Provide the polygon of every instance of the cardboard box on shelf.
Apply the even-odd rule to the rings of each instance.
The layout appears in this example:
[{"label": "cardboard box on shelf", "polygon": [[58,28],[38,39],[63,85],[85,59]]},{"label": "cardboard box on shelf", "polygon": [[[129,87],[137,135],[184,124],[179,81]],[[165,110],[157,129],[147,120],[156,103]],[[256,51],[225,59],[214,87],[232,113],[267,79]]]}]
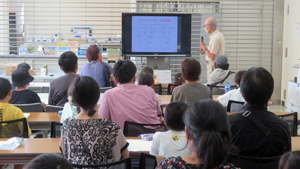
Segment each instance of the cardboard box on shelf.
[{"label": "cardboard box on shelf", "polygon": [[0,63],[0,65],[5,66],[5,70],[6,76],[11,76],[12,73],[15,69],[16,71],[17,65],[20,63],[8,63],[6,64]]}]

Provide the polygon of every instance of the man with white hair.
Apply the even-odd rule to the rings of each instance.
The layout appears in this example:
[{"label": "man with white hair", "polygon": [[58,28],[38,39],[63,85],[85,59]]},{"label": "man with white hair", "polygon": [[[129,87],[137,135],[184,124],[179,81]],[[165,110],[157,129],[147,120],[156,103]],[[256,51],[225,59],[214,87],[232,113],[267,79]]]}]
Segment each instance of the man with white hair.
[{"label": "man with white hair", "polygon": [[[204,30],[208,33],[210,34],[209,39],[210,39],[209,43],[208,48],[207,48],[205,43],[200,41],[200,48],[201,48],[198,52],[202,54],[206,54],[207,75],[207,80],[209,77],[209,76],[215,68],[214,65],[214,61],[216,56],[225,54],[225,39],[223,35],[217,28],[217,23],[215,18],[214,17],[210,17],[206,19],[204,23]],[[202,48],[202,52],[201,50]]]}]

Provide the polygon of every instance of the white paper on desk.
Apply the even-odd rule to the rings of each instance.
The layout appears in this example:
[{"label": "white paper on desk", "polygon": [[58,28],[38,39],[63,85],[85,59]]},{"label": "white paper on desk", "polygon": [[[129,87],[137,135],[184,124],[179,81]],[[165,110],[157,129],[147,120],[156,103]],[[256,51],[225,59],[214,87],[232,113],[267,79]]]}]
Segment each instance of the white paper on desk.
[{"label": "white paper on desk", "polygon": [[27,118],[28,118],[30,114],[31,113],[23,113],[26,119]]},{"label": "white paper on desk", "polygon": [[171,70],[158,70],[156,71],[157,77],[157,83],[164,83],[166,84],[171,83]]},{"label": "white paper on desk", "polygon": [[129,144],[128,150],[131,151],[145,151],[149,152],[152,145],[152,141],[145,141],[138,139],[127,139],[127,141]]}]

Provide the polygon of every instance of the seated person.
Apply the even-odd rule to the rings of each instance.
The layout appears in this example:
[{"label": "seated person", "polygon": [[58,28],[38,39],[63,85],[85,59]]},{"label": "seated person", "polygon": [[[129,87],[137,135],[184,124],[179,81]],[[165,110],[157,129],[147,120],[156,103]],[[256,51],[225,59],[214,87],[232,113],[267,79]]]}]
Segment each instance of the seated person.
[{"label": "seated person", "polygon": [[188,146],[185,144],[187,144],[187,140],[185,130],[185,126],[183,120],[183,115],[187,108],[186,104],[182,102],[172,102],[166,107],[165,116],[164,114],[165,125],[168,127],[169,131],[165,132],[156,132],[153,137],[153,140],[150,152],[151,155],[160,155],[165,157],[178,156],[186,156],[190,155],[190,150]]},{"label": "seated person", "polygon": [[[11,86],[10,82],[6,79],[2,78],[0,78],[0,117],[0,121],[7,121],[14,120],[18,119],[25,118],[25,117],[22,111],[18,108],[8,103],[11,98],[12,93],[11,90]],[[2,131],[1,133],[0,131],[0,137],[3,138],[8,138],[12,137],[17,136],[15,133],[11,133]],[[31,131],[28,124],[28,133],[29,137],[31,135]],[[19,129],[22,131],[21,126]],[[19,135],[22,136],[22,133]]]},{"label": "seated person", "polygon": [[[231,71],[228,70],[229,66],[227,57],[223,55],[217,55],[214,61],[215,68],[214,70],[209,76],[207,84],[209,85],[216,86],[225,86],[227,81],[228,82],[230,86],[235,86],[234,77],[235,77],[235,73]],[[225,92],[224,88],[222,88],[212,87],[212,94],[215,95],[220,95],[225,93]]]},{"label": "seated person", "polygon": [[28,88],[30,82],[32,82],[34,78],[29,74],[27,69],[25,68],[18,68],[20,69],[16,69],[12,74],[12,86],[16,87],[16,89],[12,91],[12,95],[10,100],[9,101],[10,104],[22,104],[39,103],[43,103],[42,104],[45,109],[45,104],[42,102],[41,101],[40,97],[36,93],[32,91],[27,89],[27,86]]},{"label": "seated person", "polygon": [[[87,76],[91,77],[98,83],[99,87],[99,88],[104,87],[110,87],[108,86],[107,85],[106,74],[105,74],[103,66],[106,66],[106,68],[108,71],[109,75],[108,75],[111,80],[112,78],[113,84],[115,80],[113,73],[113,70],[111,66],[108,63],[102,62],[102,55],[97,45],[90,45],[90,46],[86,51],[86,56],[88,60],[89,63],[87,63],[82,66],[80,75],[83,76]],[[116,86],[115,84],[112,85]]]},{"label": "seated person", "polygon": [[50,84],[49,92],[48,105],[63,106],[67,102],[68,102],[67,96],[67,92],[69,87],[71,83],[78,75],[76,74],[78,67],[78,59],[76,55],[76,54],[71,51],[67,51],[67,52],[62,53],[58,61],[58,65],[59,65],[61,70],[64,71],[65,75],[57,78],[51,81]]},{"label": "seated person", "polygon": [[174,89],[176,87],[185,83],[185,80],[183,78],[181,73],[177,73],[176,75],[175,73],[174,85],[176,86],[172,86],[171,89],[171,94]]},{"label": "seated person", "polygon": [[300,167],[300,157],[294,152],[288,152],[286,153],[280,158],[279,165],[278,169],[299,169]]},{"label": "seated person", "polygon": [[23,68],[27,69],[29,74],[31,75],[31,68],[29,64],[25,63],[22,63],[17,65],[17,69],[22,68]]},{"label": "seated person", "polygon": [[201,66],[199,62],[193,58],[187,58],[182,62],[181,66],[181,70],[182,76],[185,79],[186,83],[175,88],[173,92],[172,93],[171,102],[174,101],[180,101],[185,103],[188,105],[190,105],[195,102],[202,99],[212,98],[211,90],[206,86],[198,82],[200,74],[201,74]]},{"label": "seated person", "polygon": [[60,142],[60,146],[63,156],[69,161],[74,164],[87,165],[104,164],[118,161],[122,158],[126,158],[129,156],[129,152],[127,148],[129,144],[127,142],[123,134],[123,132],[117,124],[99,116],[97,112],[97,103],[100,96],[100,90],[98,84],[93,78],[85,76],[80,76],[75,79],[71,85],[70,91],[72,96],[72,103],[80,107],[80,113],[74,118],[69,118],[64,121],[62,128],[62,133]]},{"label": "seated person", "polygon": [[235,169],[236,167],[229,163],[225,162],[228,151],[232,148],[231,140],[231,136],[227,114],[223,107],[217,102],[210,99],[201,100],[194,103],[188,108],[184,115],[183,120],[186,126],[185,129],[188,146],[192,154],[185,156],[178,156],[166,158],[157,165],[156,169]]},{"label": "seated person", "polygon": [[[149,74],[151,73],[141,72],[138,77],[138,85],[142,85],[147,86],[153,88],[154,86],[154,80],[153,75]],[[158,100],[160,105],[161,105],[161,99],[159,95],[157,93],[156,95]]]},{"label": "seated person", "polygon": [[[240,84],[240,90],[245,99],[247,103],[243,106],[242,110],[238,113],[228,116],[231,127],[232,136],[233,136],[232,142],[239,149],[235,153],[239,155],[254,157],[269,157],[280,156],[286,152],[291,150],[291,136],[289,130],[288,123],[271,112],[267,111],[267,104],[272,95],[274,87],[274,81],[272,75],[265,69],[261,67],[254,67],[247,70],[242,77]],[[268,137],[252,122],[251,117],[255,118],[259,122],[263,125],[265,129],[269,131]],[[252,113],[250,113],[243,115],[247,110]],[[272,135],[273,139],[269,139]]]},{"label": "seated person", "polygon": [[158,99],[153,89],[149,87],[141,85],[134,85],[136,79],[135,75],[136,71],[136,67],[132,61],[126,60],[121,60],[114,64],[114,76],[119,86],[109,90],[105,92],[101,103],[98,111],[100,116],[107,119],[117,123],[123,131],[125,121],[140,123],[155,124],[160,123],[160,118],[157,116],[162,114]]},{"label": "seated person", "polygon": [[[145,73],[151,74],[153,78],[154,79],[154,73],[153,69],[147,66],[143,68],[138,75],[138,79],[139,78],[140,74]],[[135,84],[138,85],[138,80],[136,80]],[[153,83],[154,81],[153,79]]]},{"label": "seated person", "polygon": [[245,102],[245,100],[240,91],[240,87],[239,89],[240,84],[240,83],[242,76],[246,71],[242,70],[244,71],[238,71],[235,76],[234,79],[235,84],[238,88],[238,89],[234,89],[223,95],[218,97],[216,100],[217,101],[221,103],[224,107],[227,107],[228,101],[231,100],[243,102]]},{"label": "seated person", "polygon": [[42,154],[36,157],[28,164],[27,163],[26,169],[73,169],[72,163],[69,162],[69,161],[59,154],[51,153],[45,153],[47,154]]},{"label": "seated person", "polygon": [[63,123],[67,118],[71,118],[76,116],[80,110],[77,106],[73,105],[72,100],[72,95],[71,97],[72,92],[71,94],[69,89],[68,91],[68,102],[66,102],[62,111],[61,117],[60,119],[60,123]]}]

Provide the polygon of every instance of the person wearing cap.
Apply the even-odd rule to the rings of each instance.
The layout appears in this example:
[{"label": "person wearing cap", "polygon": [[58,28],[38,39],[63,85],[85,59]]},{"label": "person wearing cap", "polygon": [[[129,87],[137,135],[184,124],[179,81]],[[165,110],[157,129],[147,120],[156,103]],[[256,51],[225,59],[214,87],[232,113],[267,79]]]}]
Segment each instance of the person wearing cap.
[{"label": "person wearing cap", "polygon": [[[209,75],[208,83],[207,83],[208,85],[217,86],[225,86],[227,81],[228,82],[230,86],[235,86],[234,77],[235,77],[235,73],[227,69],[229,68],[228,59],[225,55],[218,55],[215,59],[214,61],[214,65],[216,69]],[[224,89],[220,89],[214,88],[213,87],[212,94],[223,94],[225,93]]]},{"label": "person wearing cap", "polygon": [[34,80],[34,78],[28,73],[28,69],[26,68],[17,68],[12,74],[12,86],[15,87],[16,87],[16,89],[12,91],[12,95],[10,100],[9,101],[10,104],[23,104],[38,103],[42,103],[43,107],[45,107],[45,104],[42,102],[41,101],[40,97],[36,93],[32,91],[27,89],[27,87],[30,85],[28,84]]},{"label": "person wearing cap", "polygon": [[[209,44],[207,48],[206,45],[204,42],[200,41],[200,48],[201,48],[198,52],[206,55],[207,76],[207,80],[208,79],[210,74],[212,73],[215,68],[214,63],[216,56],[225,54],[225,40],[224,36],[217,28],[217,22],[215,18],[213,17],[209,17],[205,20],[204,25],[204,31],[210,34],[209,39]],[[202,48],[202,52],[201,50]]]}]

